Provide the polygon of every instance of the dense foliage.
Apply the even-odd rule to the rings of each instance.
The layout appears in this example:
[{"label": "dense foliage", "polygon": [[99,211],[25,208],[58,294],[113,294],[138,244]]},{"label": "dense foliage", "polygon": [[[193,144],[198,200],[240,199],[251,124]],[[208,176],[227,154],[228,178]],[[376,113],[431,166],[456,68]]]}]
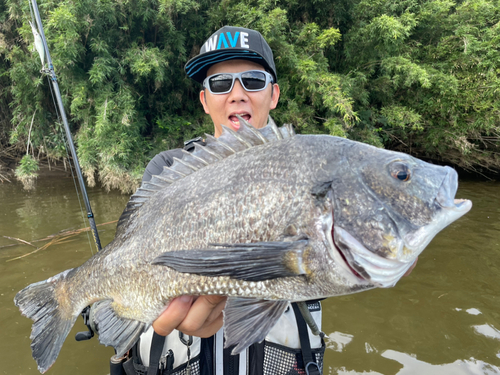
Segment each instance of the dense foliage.
[{"label": "dense foliage", "polygon": [[34,159],[32,155],[28,154],[21,159],[18,167],[15,172],[16,177],[22,182],[25,189],[30,190],[34,188],[34,181],[37,177],[36,172],[39,168],[37,161]]},{"label": "dense foliage", "polygon": [[[257,29],[264,35],[274,52],[282,94],[279,107],[272,114],[278,123],[290,122],[302,133],[330,133],[473,169],[500,169],[500,79],[500,9],[498,0],[451,1],[447,0],[254,0],[248,1],[142,0],[138,1],[88,0],[47,0],[39,4],[52,58],[56,69],[65,107],[75,135],[80,160],[89,184],[95,183],[96,176],[107,187],[131,191],[136,185],[148,160],[157,152],[180,145],[183,140],[211,131],[212,125],[198,102],[199,85],[186,77],[183,68],[188,59],[198,53],[201,44],[218,28],[227,24]],[[33,115],[35,120],[31,136],[32,148],[53,159],[65,154],[63,137],[47,78],[39,72],[41,67],[28,21],[32,20],[28,0],[6,0],[0,7],[0,146],[16,145],[25,150]]]}]

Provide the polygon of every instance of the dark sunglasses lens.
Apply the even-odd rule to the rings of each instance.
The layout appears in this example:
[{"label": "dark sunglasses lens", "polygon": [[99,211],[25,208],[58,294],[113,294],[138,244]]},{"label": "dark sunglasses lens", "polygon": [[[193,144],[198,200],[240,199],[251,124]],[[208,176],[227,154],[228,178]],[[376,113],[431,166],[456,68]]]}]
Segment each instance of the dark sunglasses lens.
[{"label": "dark sunglasses lens", "polygon": [[225,74],[220,74],[218,75],[210,78],[209,80],[210,90],[215,93],[219,93],[228,92],[231,88],[233,79],[231,75]]},{"label": "dark sunglasses lens", "polygon": [[264,73],[256,72],[247,72],[243,74],[242,75],[242,80],[243,84],[247,90],[260,90],[264,88],[266,83],[266,77]]}]

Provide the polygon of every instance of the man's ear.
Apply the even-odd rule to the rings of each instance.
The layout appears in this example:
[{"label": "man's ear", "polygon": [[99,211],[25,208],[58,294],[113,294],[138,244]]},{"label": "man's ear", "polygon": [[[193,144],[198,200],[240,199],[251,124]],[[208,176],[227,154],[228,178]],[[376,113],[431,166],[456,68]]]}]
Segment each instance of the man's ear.
[{"label": "man's ear", "polygon": [[205,90],[201,90],[199,95],[199,99],[203,107],[206,114],[210,114],[207,103],[206,99]]},{"label": "man's ear", "polygon": [[272,89],[272,96],[270,106],[270,110],[275,109],[278,103],[280,95],[280,89],[278,84],[273,84]]}]

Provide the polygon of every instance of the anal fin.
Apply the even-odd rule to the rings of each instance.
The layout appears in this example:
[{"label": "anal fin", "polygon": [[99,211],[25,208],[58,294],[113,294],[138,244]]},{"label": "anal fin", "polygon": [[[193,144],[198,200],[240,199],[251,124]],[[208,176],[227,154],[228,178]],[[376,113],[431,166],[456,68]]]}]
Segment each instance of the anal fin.
[{"label": "anal fin", "polygon": [[231,350],[233,355],[241,352],[249,346],[255,343],[262,341],[284,313],[290,302],[281,300],[277,301],[235,297],[229,297],[224,310],[224,325],[225,347],[236,346]]},{"label": "anal fin", "polygon": [[134,320],[119,317],[116,313],[113,307],[113,303],[111,300],[107,300],[96,303],[92,308],[93,310],[93,318],[97,326],[99,337],[101,344],[114,347],[116,351],[116,355],[119,357],[123,356],[137,341],[140,335],[145,331],[147,327],[146,323]]}]

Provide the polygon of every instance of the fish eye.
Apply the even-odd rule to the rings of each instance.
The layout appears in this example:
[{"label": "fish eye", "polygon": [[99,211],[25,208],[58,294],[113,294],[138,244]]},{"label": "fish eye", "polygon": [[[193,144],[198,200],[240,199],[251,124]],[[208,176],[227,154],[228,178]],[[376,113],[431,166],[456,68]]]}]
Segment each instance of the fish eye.
[{"label": "fish eye", "polygon": [[409,181],[411,177],[411,171],[409,167],[405,164],[401,162],[396,162],[391,164],[390,169],[391,176],[403,182]]},{"label": "fish eye", "polygon": [[397,172],[396,176],[399,180],[404,181],[408,181],[410,177],[410,174],[406,172],[402,171],[398,171],[400,172]]}]

